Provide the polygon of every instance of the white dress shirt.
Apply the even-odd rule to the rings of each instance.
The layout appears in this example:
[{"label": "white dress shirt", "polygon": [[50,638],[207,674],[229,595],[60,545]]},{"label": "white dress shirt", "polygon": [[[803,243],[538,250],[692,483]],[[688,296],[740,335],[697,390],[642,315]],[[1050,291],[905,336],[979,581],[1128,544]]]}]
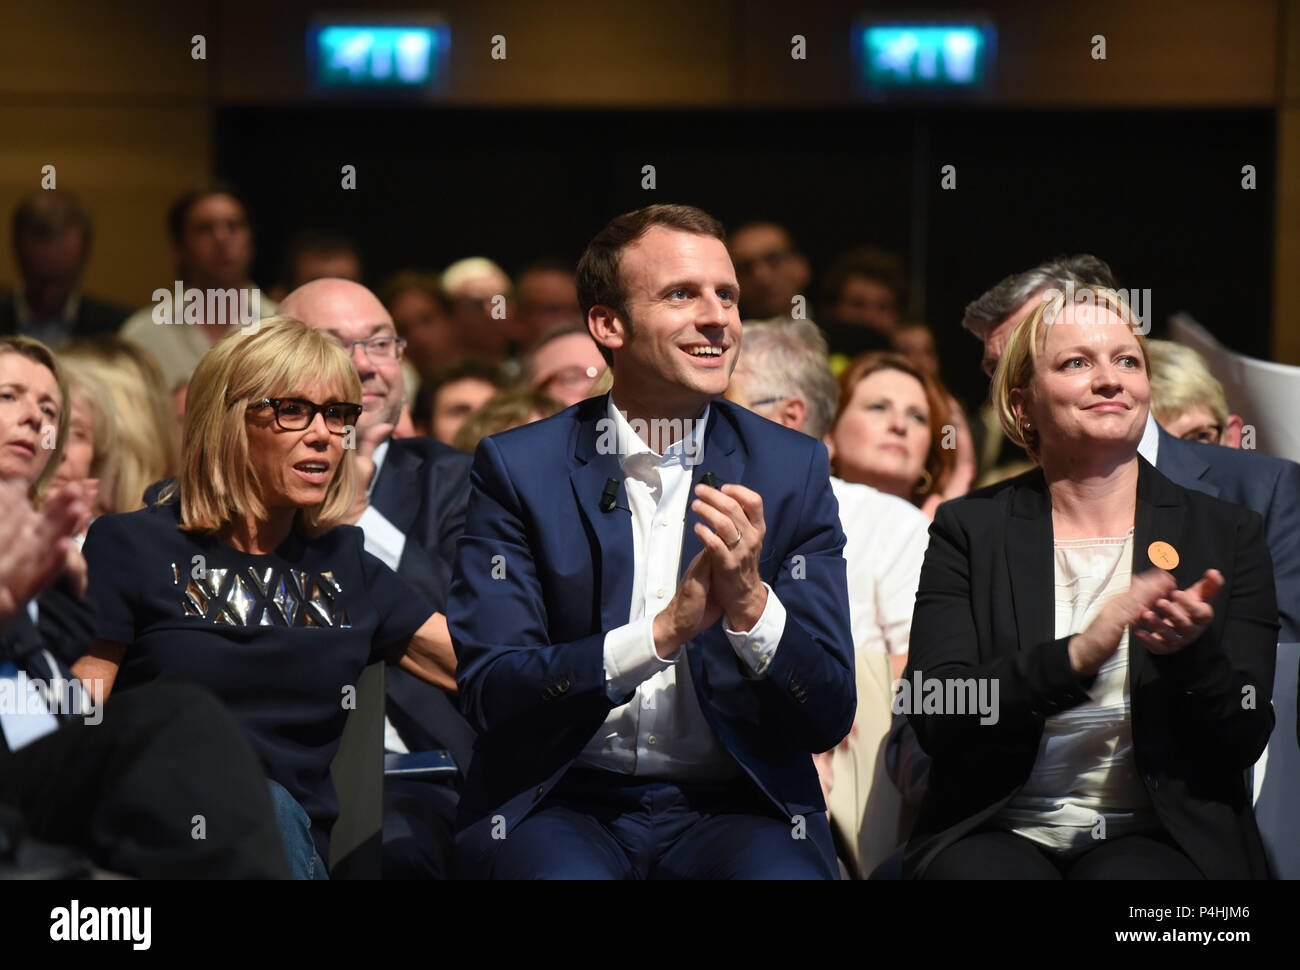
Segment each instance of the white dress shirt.
[{"label": "white dress shirt", "polygon": [[[578,758],[576,764],[640,776],[718,781],[737,776],[741,770],[705,721],[693,684],[689,663],[682,662],[687,644],[670,660],[661,660],[654,647],[652,619],[667,606],[677,589],[686,514],[691,500],[693,466],[702,459],[709,407],[690,431],[689,449],[685,438],[668,447],[662,455],[651,450],[634,431],[610,395],[609,416],[614,423],[632,522],[634,572],[628,624],[607,632],[604,643],[604,665],[607,694],[613,702],[632,697],[612,711]],[[755,679],[761,678],[775,653],[785,628],[786,612],[774,592],[765,584],[769,595],[762,615],[749,632],[724,629],[733,649]]]},{"label": "white dress shirt", "polygon": [[[378,558],[396,572],[404,551],[406,536],[369,503],[356,524],[364,531],[364,550]],[[374,470],[367,490],[367,501],[372,496],[383,466],[390,441],[386,439],[378,445],[373,455]]]},{"label": "white dress shirt", "polygon": [[1153,466],[1157,465],[1159,439],[1157,422],[1149,410],[1143,434],[1138,447],[1138,453]]},{"label": "white dress shirt", "polygon": [[[378,558],[396,572],[402,556],[406,536],[369,503],[357,523],[364,533],[363,549]],[[390,440],[386,439],[377,446],[373,456],[374,469],[367,491],[367,500],[372,495],[388,450]],[[385,751],[405,754],[410,752],[389,720],[385,715]]]}]

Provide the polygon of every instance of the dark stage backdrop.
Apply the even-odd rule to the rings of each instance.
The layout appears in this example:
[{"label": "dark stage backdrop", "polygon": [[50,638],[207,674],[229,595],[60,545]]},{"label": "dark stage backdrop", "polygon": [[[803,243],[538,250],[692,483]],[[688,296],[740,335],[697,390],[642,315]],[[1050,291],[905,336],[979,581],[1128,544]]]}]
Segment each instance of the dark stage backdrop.
[{"label": "dark stage backdrop", "polygon": [[[1237,352],[1269,357],[1275,148],[1274,117],[1269,111],[1061,112],[916,108],[824,112],[444,110],[428,106],[349,105],[221,108],[217,113],[215,171],[244,190],[253,211],[259,249],[255,278],[265,287],[279,276],[282,247],[296,229],[341,228],[360,239],[370,282],[403,267],[440,268],[461,256],[488,255],[512,273],[534,257],[555,256],[575,262],[587,240],[613,215],[655,201],[689,202],[709,210],[730,226],[760,216],[787,224],[818,273],[844,248],[871,243],[903,254],[915,281],[911,309],[937,331],[946,379],[963,400],[979,401],[985,390],[976,343],[959,328],[963,305],[1005,275],[1059,253],[1090,251],[1110,261],[1124,286],[1151,290],[1156,336],[1168,314],[1186,309]],[[1255,165],[1257,189],[1243,190],[1242,166]],[[356,167],[356,189],[341,188],[343,165]],[[655,166],[656,189],[641,189],[644,165]],[[946,165],[955,166],[955,189],[940,187]],[[815,277],[810,304],[820,298]]]}]

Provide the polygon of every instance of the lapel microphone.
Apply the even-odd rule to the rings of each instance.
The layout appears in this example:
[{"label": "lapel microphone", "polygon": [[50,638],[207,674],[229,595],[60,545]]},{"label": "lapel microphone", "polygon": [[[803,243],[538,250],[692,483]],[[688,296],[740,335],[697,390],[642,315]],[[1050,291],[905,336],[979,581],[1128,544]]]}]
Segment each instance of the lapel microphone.
[{"label": "lapel microphone", "polygon": [[617,505],[617,498],[619,487],[619,479],[611,477],[607,479],[601,497],[599,507],[601,511],[607,513],[619,509],[631,512],[630,508]]}]

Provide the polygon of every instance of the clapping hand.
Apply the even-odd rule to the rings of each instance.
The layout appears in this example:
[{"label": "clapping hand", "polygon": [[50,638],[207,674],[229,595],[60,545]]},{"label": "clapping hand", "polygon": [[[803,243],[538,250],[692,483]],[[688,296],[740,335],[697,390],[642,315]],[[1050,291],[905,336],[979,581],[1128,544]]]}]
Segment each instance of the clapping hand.
[{"label": "clapping hand", "polygon": [[0,624],[4,623],[65,570],[73,569],[73,583],[77,583],[74,559],[82,564],[82,586],[84,590],[84,561],[71,538],[89,511],[81,484],[68,483],[49,495],[39,511],[29,504],[25,488],[10,482],[0,482],[0,512],[5,522],[6,539],[0,546]]},{"label": "clapping hand", "polygon": [[1133,634],[1153,653],[1164,655],[1176,653],[1200,637],[1213,620],[1214,612],[1210,602],[1224,586],[1224,577],[1218,570],[1210,569],[1205,572],[1200,580],[1185,590],[1174,589],[1169,595],[1156,600],[1150,609],[1144,610],[1139,618],[1141,625],[1133,627]]}]

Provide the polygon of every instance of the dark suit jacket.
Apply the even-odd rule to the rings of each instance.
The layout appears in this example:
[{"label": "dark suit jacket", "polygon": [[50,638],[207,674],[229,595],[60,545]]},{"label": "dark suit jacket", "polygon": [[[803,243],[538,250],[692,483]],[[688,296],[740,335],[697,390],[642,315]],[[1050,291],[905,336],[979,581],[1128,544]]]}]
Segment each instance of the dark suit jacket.
[{"label": "dark suit jacket", "polygon": [[[125,308],[90,297],[82,293],[77,314],[72,322],[69,340],[116,333],[131,311]],[[18,325],[13,292],[5,292],[0,298],[0,337],[18,333]]]},{"label": "dark suit jacket", "polygon": [[[905,874],[919,876],[937,852],[992,818],[1025,783],[1036,759],[1045,718],[1088,700],[1085,688],[1069,667],[1067,638],[1055,638],[1053,533],[1050,495],[1040,469],[940,506],[932,527],[914,614],[907,677],[919,670],[924,678],[996,678],[999,685],[999,720],[982,726],[978,715],[909,713],[921,744],[933,759],[929,788],[905,856]],[[1245,781],[1245,771],[1259,758],[1273,726],[1271,695],[1278,618],[1269,553],[1258,514],[1177,486],[1140,458],[1132,573],[1151,569],[1148,547],[1158,539],[1174,546],[1180,561],[1171,572],[1183,589],[1212,567],[1223,572],[1227,584],[1214,601],[1215,617],[1205,634],[1173,656],[1152,655],[1134,638],[1128,648],[1135,758],[1161,823],[1208,878],[1264,878],[1268,872]]]},{"label": "dark suit jacket", "polygon": [[[407,537],[396,572],[421,593],[436,612],[445,612],[457,540],[463,530],[469,490],[470,456],[430,438],[391,439],[370,499],[373,507]],[[464,773],[472,755],[474,733],[448,694],[392,665],[386,673],[387,715],[411,751],[446,748]]]},{"label": "dark suit jacket", "polygon": [[[61,679],[73,680],[69,665],[85,653],[93,641],[95,613],[89,602],[73,593],[62,577],[37,597],[38,622],[34,625],[24,605],[0,630],[0,663],[13,663],[31,678],[49,684]],[[8,745],[0,731],[0,758],[9,752]]]},{"label": "dark suit jacket", "polygon": [[1156,468],[1176,484],[1252,509],[1262,517],[1273,565],[1282,642],[1300,642],[1300,463],[1248,451],[1184,441],[1160,429]]},{"label": "dark suit jacket", "polygon": [[[625,507],[602,513],[600,500],[608,479],[624,480],[618,456],[597,445],[609,398],[597,397],[548,419],[485,439],[475,454],[469,512],[448,607],[448,619],[458,658],[462,708],[480,732],[475,759],[461,797],[457,865],[468,874],[484,874],[500,841],[489,837],[494,815],[503,816],[508,833],[556,783],[616,705],[606,694],[603,651],[606,632],[627,623],[632,596],[633,544],[631,516]],[[722,744],[785,818],[825,810],[811,753],[833,748],[851,728],[856,699],[842,535],[824,445],[715,398],[694,483],[712,471],[722,483],[741,483],[763,496],[766,530],[759,570],[788,612],[783,636],[766,674],[754,680],[735,655],[720,622],[684,647],[702,712]],[[687,510],[679,575],[703,546],[692,530],[698,516]],[[621,487],[617,505],[627,506],[626,489]],[[833,863],[833,848],[817,844]]]}]

